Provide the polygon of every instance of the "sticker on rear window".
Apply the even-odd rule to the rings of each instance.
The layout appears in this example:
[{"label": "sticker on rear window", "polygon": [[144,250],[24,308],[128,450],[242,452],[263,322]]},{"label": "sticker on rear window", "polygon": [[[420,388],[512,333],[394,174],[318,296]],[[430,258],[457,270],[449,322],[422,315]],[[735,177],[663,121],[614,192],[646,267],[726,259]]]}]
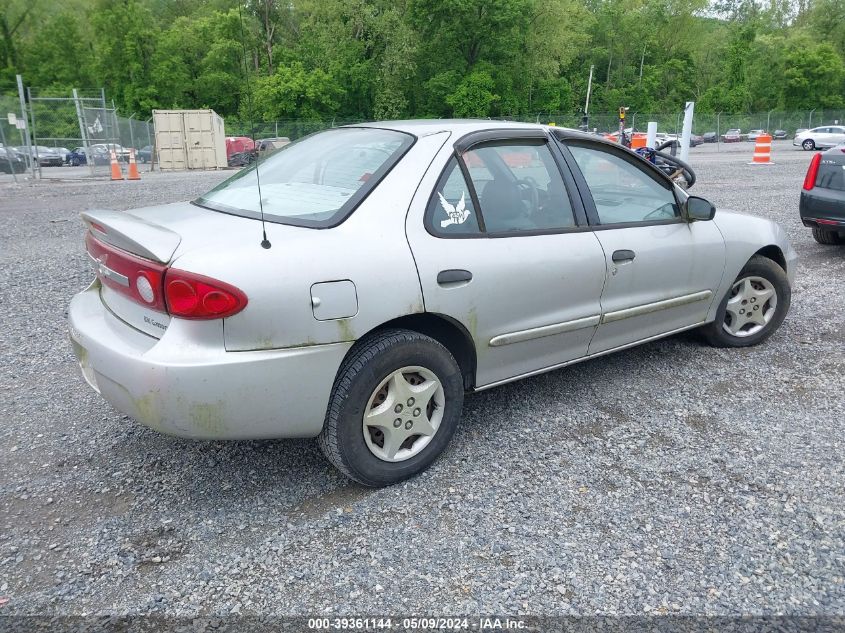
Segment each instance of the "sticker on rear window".
[{"label": "sticker on rear window", "polygon": [[441,229],[454,224],[463,224],[468,218],[471,212],[466,208],[465,201],[465,192],[463,192],[457,205],[451,205],[439,191],[438,193],[440,204],[449,217],[440,222]]}]

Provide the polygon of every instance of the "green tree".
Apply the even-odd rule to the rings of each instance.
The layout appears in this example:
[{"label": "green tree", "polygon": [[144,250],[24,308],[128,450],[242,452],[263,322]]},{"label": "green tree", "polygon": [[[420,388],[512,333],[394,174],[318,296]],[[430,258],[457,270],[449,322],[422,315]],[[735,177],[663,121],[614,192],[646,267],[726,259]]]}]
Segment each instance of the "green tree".
[{"label": "green tree", "polygon": [[788,110],[800,110],[816,108],[840,108],[845,106],[845,64],[830,43],[818,43],[808,37],[797,39],[790,43],[785,56],[785,68],[783,78],[782,106]]},{"label": "green tree", "polygon": [[338,109],[343,90],[329,74],[319,69],[308,72],[300,62],[295,62],[289,65],[278,65],[273,75],[258,79],[255,89],[254,104],[257,115],[269,121],[287,118],[297,118],[305,120],[316,120],[329,117]]},{"label": "green tree", "polygon": [[446,97],[446,101],[452,109],[454,116],[462,118],[469,117],[485,117],[489,115],[494,104],[499,98],[493,91],[495,87],[495,83],[489,72],[485,70],[474,70],[460,82],[454,92]]},{"label": "green tree", "polygon": [[98,0],[93,6],[89,19],[93,30],[93,37],[96,56],[97,78],[109,89],[109,93],[122,108],[129,111],[148,111],[158,104],[156,91],[151,79],[151,62],[157,43],[159,32],[152,14],[148,8],[138,0]]}]

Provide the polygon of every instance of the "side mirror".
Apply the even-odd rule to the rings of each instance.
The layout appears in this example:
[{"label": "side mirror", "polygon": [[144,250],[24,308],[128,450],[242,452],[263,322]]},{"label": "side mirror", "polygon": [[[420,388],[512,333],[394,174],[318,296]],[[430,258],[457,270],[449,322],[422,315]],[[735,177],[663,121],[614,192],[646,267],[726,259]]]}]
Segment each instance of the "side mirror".
[{"label": "side mirror", "polygon": [[691,220],[709,221],[714,218],[716,210],[715,206],[707,200],[703,198],[694,196],[690,196],[686,202],[687,217]]}]

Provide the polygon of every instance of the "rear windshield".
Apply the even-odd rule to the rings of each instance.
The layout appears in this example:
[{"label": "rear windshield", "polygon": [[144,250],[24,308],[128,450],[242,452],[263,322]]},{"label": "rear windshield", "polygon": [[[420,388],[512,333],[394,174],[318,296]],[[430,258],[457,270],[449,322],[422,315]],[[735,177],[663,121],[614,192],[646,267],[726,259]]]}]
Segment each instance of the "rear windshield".
[{"label": "rear windshield", "polygon": [[396,131],[372,128],[338,128],[314,134],[294,142],[236,174],[194,202],[200,206],[244,217],[260,218],[260,209],[257,179],[260,183],[264,217],[267,221],[319,228],[333,226],[344,220],[413,144],[414,136]]},{"label": "rear windshield", "polygon": [[816,182],[816,187],[841,191],[845,191],[845,163],[841,163],[823,159],[820,164]]}]

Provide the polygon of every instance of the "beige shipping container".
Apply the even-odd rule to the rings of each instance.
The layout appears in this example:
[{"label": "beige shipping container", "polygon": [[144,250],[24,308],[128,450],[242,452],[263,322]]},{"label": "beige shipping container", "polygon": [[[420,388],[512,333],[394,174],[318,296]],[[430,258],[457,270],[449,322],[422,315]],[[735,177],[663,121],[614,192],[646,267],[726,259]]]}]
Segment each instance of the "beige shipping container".
[{"label": "beige shipping container", "polygon": [[215,111],[209,110],[153,110],[155,137],[156,158],[161,170],[209,169],[226,168],[227,164],[224,121]]}]

